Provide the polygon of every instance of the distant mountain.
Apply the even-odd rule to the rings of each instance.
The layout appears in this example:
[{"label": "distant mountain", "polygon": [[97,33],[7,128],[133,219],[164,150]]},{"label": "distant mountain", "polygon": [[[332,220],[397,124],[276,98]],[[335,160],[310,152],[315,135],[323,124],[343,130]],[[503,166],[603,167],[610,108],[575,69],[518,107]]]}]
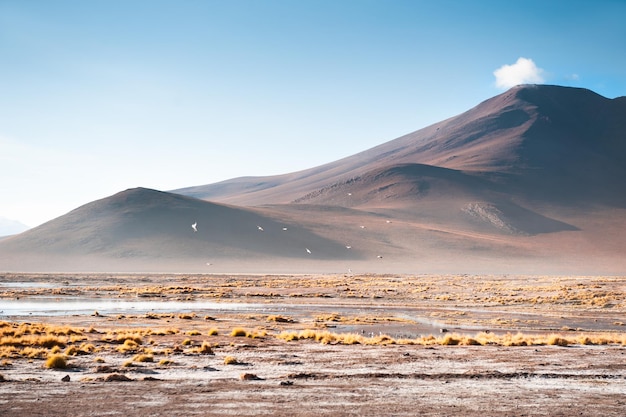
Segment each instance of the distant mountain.
[{"label": "distant mountain", "polygon": [[[136,187],[84,205],[67,214],[21,234],[7,239],[0,246],[0,266],[3,254],[5,260],[13,259],[12,264],[19,264],[22,254],[35,254],[38,259],[54,259],[57,265],[73,265],[79,257],[85,265],[97,258],[127,264],[144,265],[140,269],[151,269],[150,264],[162,266],[172,262],[176,264],[189,263],[197,268],[202,268],[215,259],[229,258],[250,260],[260,257],[328,259],[357,257],[358,251],[346,252],[343,245],[317,235],[299,225],[284,221],[260,210],[241,208],[208,202],[180,195]],[[306,248],[314,248],[315,252],[309,254]]]},{"label": "distant mountain", "polygon": [[483,102],[464,113],[346,158],[302,171],[269,177],[247,177],[168,192],[133,188],[85,205],[34,229],[0,241],[0,270],[158,271],[193,272],[327,272],[348,271],[424,273],[495,273],[626,274],[626,112],[626,97],[608,99],[586,89],[525,84]]},{"label": "distant mountain", "polygon": [[626,147],[626,97],[607,99],[587,89],[544,85],[522,85],[485,101],[467,112],[341,160],[295,173],[266,177],[244,177],[213,184],[185,188],[172,191],[198,198],[244,205],[289,203],[333,185],[345,183],[402,164],[419,164],[446,168],[485,180],[519,197],[544,202],[569,204],[594,199],[599,203],[625,207],[626,201]]},{"label": "distant mountain", "polygon": [[20,233],[29,229],[30,227],[18,221],[8,219],[0,217],[0,237]]}]

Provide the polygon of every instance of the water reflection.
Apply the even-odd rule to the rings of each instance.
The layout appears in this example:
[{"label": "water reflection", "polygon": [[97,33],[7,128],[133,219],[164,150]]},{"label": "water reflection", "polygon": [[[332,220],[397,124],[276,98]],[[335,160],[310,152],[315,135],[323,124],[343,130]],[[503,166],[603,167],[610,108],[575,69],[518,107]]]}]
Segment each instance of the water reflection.
[{"label": "water reflection", "polygon": [[160,312],[188,312],[200,310],[211,310],[232,311],[266,309],[268,305],[244,303],[221,303],[206,301],[158,301],[140,300],[136,301],[104,299],[39,298],[35,299],[0,300],[0,316],[21,316],[30,315],[45,316],[90,314],[97,310],[100,314],[114,314]]}]

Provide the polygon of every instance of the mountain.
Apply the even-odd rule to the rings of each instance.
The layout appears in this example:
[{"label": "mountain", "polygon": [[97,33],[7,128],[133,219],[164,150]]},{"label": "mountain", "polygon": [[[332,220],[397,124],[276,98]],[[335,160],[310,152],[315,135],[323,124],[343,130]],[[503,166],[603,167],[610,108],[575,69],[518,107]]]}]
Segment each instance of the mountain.
[{"label": "mountain", "polygon": [[133,188],[85,205],[34,229],[0,241],[0,270],[154,271],[197,272],[260,272],[305,273],[341,271],[403,273],[490,273],[624,274],[626,268],[626,180],[626,98],[608,99],[586,89],[543,85],[522,85],[483,102],[464,113],[335,162],[297,172],[268,177],[247,177],[167,192]]},{"label": "mountain", "polygon": [[245,260],[249,262],[261,258],[297,258],[301,256],[315,260],[358,257],[358,251],[346,252],[344,246],[317,235],[303,227],[263,211],[212,203],[180,195],[136,187],[84,205],[67,214],[5,241],[0,245],[0,260],[15,265],[25,262],[24,254],[35,255],[36,263],[48,264],[52,261],[55,267],[65,269],[78,262],[83,268],[90,264],[93,270],[107,270],[101,261],[120,264],[143,270],[153,270],[169,266],[204,269],[217,259]]},{"label": "mountain", "polygon": [[19,233],[29,229],[29,227],[21,222],[0,217],[0,237],[2,237]]},{"label": "mountain", "polygon": [[626,203],[626,188],[622,179],[626,173],[626,117],[626,97],[607,99],[589,90],[576,88],[544,85],[523,85],[487,100],[464,113],[357,154],[325,165],[290,174],[266,177],[244,177],[213,184],[185,188],[172,191],[198,198],[241,205],[283,204],[291,202],[320,189],[370,175],[375,172],[407,164],[417,164],[435,166],[489,180],[492,184],[526,199],[542,202],[571,204],[601,198],[603,203],[623,207]]}]

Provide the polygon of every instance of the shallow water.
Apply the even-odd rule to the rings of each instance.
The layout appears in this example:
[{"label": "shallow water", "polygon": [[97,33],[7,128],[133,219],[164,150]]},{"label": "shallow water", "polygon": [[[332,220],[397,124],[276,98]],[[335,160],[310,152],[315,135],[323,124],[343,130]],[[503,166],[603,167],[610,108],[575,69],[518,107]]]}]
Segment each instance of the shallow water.
[{"label": "shallow water", "polygon": [[62,288],[66,286],[60,285],[56,283],[44,282],[0,282],[0,289],[27,289],[50,288]]},{"label": "shallow water", "polygon": [[[577,328],[598,330],[617,329],[614,323],[618,319],[609,315],[600,319],[597,314],[594,318],[582,317],[558,317],[531,313],[509,312],[497,309],[464,309],[469,314],[461,322],[449,323],[446,317],[431,317],[431,310],[405,306],[356,306],[329,304],[311,304],[249,303],[205,301],[126,299],[77,297],[73,296],[36,296],[27,298],[11,299],[0,299],[0,318],[41,317],[92,315],[97,311],[99,315],[133,315],[151,313],[191,313],[215,315],[222,313],[242,312],[269,315],[287,315],[299,321],[314,314],[334,312],[347,316],[390,315],[407,320],[407,322],[398,322],[351,324],[336,323],[327,329],[333,332],[351,332],[376,335],[382,332],[397,337],[414,337],[418,335],[439,333],[443,328],[456,332],[476,332],[488,329],[495,332],[511,332],[520,331],[529,332]],[[515,324],[499,328],[488,323],[496,316],[519,321]],[[456,309],[440,308],[439,311],[456,311]],[[470,323],[477,320],[483,324],[476,325]]]},{"label": "shallow water", "polygon": [[158,301],[140,300],[136,301],[105,299],[59,298],[31,298],[15,300],[0,300],[0,315],[5,317],[33,315],[40,316],[79,315],[91,314],[96,311],[100,314],[129,314],[155,312],[189,312],[202,310],[225,311],[242,311],[267,309],[268,305],[241,303],[220,303],[204,301]]}]

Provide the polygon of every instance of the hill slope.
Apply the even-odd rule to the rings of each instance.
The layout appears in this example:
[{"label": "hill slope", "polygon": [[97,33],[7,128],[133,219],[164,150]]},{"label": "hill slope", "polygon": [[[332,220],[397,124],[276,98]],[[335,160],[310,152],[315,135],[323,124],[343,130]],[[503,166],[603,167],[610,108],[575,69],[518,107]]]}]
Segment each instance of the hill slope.
[{"label": "hill slope", "polygon": [[249,261],[259,258],[291,258],[308,257],[315,260],[357,257],[357,252],[345,252],[343,245],[320,236],[304,228],[261,211],[216,204],[188,197],[149,189],[139,188],[124,191],[109,197],[86,204],[63,216],[16,236],[6,239],[0,247],[0,260],[14,265],[22,263],[25,254],[31,263],[33,258],[55,263],[60,268],[67,268],[82,258],[81,264],[98,270],[103,269],[102,260],[124,265],[135,265],[141,269],[164,268],[169,262],[178,265],[189,263],[200,269],[216,259],[245,259]]},{"label": "hill slope", "polygon": [[521,198],[559,204],[569,204],[590,199],[601,199],[600,203],[624,207],[626,203],[626,185],[621,180],[626,174],[626,96],[611,100],[584,89],[542,85],[518,86],[484,102],[462,114],[341,160],[299,172],[269,177],[244,177],[218,183],[175,190],[174,192],[199,198],[242,205],[260,205],[292,202],[335,183],[345,182],[373,171],[400,164],[416,164],[429,165],[461,171],[469,175],[478,175],[504,187]]}]

